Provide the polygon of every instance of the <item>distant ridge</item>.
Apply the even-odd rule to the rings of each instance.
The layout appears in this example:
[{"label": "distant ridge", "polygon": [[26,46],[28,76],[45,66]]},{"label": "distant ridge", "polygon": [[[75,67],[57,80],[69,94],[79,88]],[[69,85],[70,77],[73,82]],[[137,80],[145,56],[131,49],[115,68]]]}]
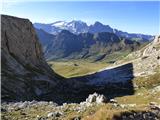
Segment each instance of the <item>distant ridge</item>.
[{"label": "distant ridge", "polygon": [[65,30],[63,30],[59,33],[55,35],[51,34],[48,33],[41,29],[36,29],[37,34],[41,43],[43,47],[43,51],[46,59],[48,60],[66,58],[68,59],[91,58],[96,61],[104,59],[106,56],[115,52],[120,52],[130,51],[130,52],[138,49],[141,45],[139,42],[130,40],[130,39],[119,37],[116,34],[107,32],[94,33],[87,33],[73,34],[72,32]]},{"label": "distant ridge", "polygon": [[140,34],[134,33],[130,33],[126,32],[116,29],[113,28],[108,25],[105,25],[100,22],[96,21],[95,23],[91,25],[86,25],[88,24],[80,20],[73,20],[69,22],[63,21],[57,21],[49,24],[35,23],[34,22],[34,27],[38,29],[42,29],[47,32],[51,34],[57,34],[63,30],[67,30],[75,34],[85,33],[89,32],[89,33],[106,32],[114,33],[115,34],[119,36],[119,37],[123,37],[138,41],[144,42],[153,40],[153,36],[151,35]]}]

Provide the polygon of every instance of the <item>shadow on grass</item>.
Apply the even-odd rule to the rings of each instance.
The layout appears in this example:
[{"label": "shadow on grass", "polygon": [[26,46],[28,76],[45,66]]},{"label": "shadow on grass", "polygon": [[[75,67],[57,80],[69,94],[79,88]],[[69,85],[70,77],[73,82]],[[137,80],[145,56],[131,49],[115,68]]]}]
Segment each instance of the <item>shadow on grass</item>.
[{"label": "shadow on grass", "polygon": [[[70,78],[65,78],[59,82],[58,83],[57,85],[53,87],[49,84],[47,82],[43,81],[45,83],[41,83],[41,81],[37,81],[37,86],[41,87],[45,90],[48,89],[47,93],[41,94],[36,96],[36,94],[30,92],[30,94],[23,94],[21,97],[20,94],[18,99],[16,94],[15,93],[15,98],[11,96],[12,97],[8,97],[3,101],[25,101],[25,100],[29,101],[33,100],[42,101],[51,101],[55,102],[59,104],[68,103],[79,103],[86,100],[85,99],[90,95],[88,94],[92,94],[95,92],[102,94],[106,96],[106,98],[110,99],[116,97],[124,96],[129,95],[133,95],[134,93],[133,81],[132,81],[134,77],[133,72],[133,67],[132,63],[128,63],[123,65],[112,68],[110,68],[88,75],[78,77]],[[28,88],[32,85],[30,84],[29,84]],[[34,92],[34,88],[32,91]],[[35,85],[34,80],[33,82]],[[33,83],[32,82],[28,82],[31,83]]]},{"label": "shadow on grass", "polygon": [[110,99],[116,97],[124,96],[128,95],[132,95],[134,94],[134,90],[133,83],[132,81],[134,77],[133,72],[133,67],[132,63],[128,63],[114,68],[111,68],[94,73],[89,75],[71,78],[69,78],[62,82],[54,88],[53,92],[40,97],[40,98],[44,98],[48,100],[52,98],[49,97],[53,96],[50,94],[54,94],[54,101],[60,104],[65,103],[79,103],[86,100],[85,99],[90,95],[88,94],[92,94],[95,92],[102,94],[106,96],[106,98]]}]

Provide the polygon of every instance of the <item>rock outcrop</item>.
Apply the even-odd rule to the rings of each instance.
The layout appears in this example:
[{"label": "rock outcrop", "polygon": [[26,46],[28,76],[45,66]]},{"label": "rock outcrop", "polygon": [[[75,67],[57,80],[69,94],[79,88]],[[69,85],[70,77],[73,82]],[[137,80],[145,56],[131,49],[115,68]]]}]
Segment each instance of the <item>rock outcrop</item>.
[{"label": "rock outcrop", "polygon": [[99,95],[101,94],[93,93],[95,94],[90,94],[86,100],[86,103],[92,103],[96,102],[97,104],[106,103],[107,102],[107,98],[103,95]]},{"label": "rock outcrop", "polygon": [[132,61],[133,65],[134,72],[134,76],[144,76],[152,74],[154,74],[155,70],[160,66],[160,35],[159,35],[157,36],[156,36],[154,40],[149,44],[140,50],[133,54],[131,54],[127,57],[130,58],[128,57],[137,58]]},{"label": "rock outcrop", "polygon": [[2,100],[22,100],[39,99],[41,95],[42,95],[50,91],[58,82],[61,77],[57,75],[53,72],[45,61],[38,38],[34,29],[31,22],[27,19],[23,19],[4,15],[1,15],[1,32],[2,40],[1,38],[2,47],[1,45],[2,69]]},{"label": "rock outcrop", "polygon": [[157,35],[152,42],[145,46],[141,49],[137,51],[133,52],[126,57],[124,59],[117,62],[114,64],[126,64],[128,62],[132,63],[133,67],[133,72],[134,76],[145,76],[149,75],[154,74],[156,69],[160,66],[160,35]]}]

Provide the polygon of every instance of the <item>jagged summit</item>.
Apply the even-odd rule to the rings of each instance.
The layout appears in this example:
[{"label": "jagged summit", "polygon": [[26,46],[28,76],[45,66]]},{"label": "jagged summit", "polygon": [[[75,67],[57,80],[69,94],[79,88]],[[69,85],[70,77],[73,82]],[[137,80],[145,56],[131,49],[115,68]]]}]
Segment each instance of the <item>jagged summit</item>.
[{"label": "jagged summit", "polygon": [[37,23],[34,24],[34,27],[38,29],[42,29],[47,32],[52,34],[56,34],[62,31],[63,30],[67,30],[75,34],[85,33],[89,32],[89,33],[106,32],[114,33],[115,34],[119,36],[120,37],[132,38],[134,40],[138,40],[143,42],[152,40],[153,38],[153,36],[149,35],[138,34],[134,34],[121,31],[111,27],[112,26],[106,25],[104,24],[98,21],[97,20],[94,24],[88,25],[87,24],[87,23],[80,20],[73,20],[69,22],[63,21],[57,21],[53,23],[49,24],[45,24]]}]

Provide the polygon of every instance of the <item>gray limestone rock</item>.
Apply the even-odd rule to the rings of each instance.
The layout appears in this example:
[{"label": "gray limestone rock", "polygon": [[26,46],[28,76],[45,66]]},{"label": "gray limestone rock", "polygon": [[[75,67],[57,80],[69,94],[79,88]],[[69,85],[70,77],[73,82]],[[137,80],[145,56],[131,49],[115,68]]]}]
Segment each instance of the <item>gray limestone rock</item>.
[{"label": "gray limestone rock", "polygon": [[58,83],[60,76],[59,76],[52,71],[52,70],[46,62],[43,56],[43,54],[40,43],[39,44],[38,38],[34,29],[31,22],[27,19],[23,19],[15,17],[5,15],[1,15],[1,45],[2,77],[2,101],[29,100],[34,99],[41,95],[46,93],[51,89]]}]

